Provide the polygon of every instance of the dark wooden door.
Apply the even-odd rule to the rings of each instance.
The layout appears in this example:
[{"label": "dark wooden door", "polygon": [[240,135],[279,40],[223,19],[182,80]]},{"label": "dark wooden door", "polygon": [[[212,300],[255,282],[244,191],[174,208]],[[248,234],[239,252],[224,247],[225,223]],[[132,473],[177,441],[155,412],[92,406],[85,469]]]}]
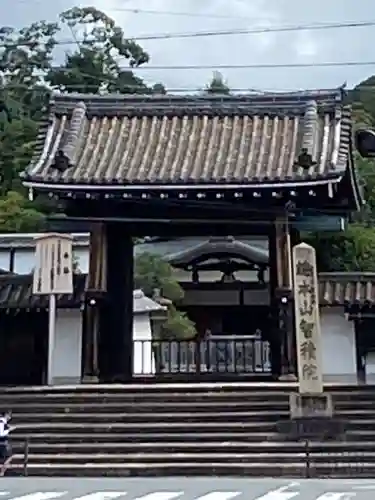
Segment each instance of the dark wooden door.
[{"label": "dark wooden door", "polygon": [[45,338],[47,337],[46,322],[43,313],[21,313],[16,315],[8,314],[0,314],[0,385],[6,386],[19,385],[37,385],[43,383],[43,376],[47,359]]}]

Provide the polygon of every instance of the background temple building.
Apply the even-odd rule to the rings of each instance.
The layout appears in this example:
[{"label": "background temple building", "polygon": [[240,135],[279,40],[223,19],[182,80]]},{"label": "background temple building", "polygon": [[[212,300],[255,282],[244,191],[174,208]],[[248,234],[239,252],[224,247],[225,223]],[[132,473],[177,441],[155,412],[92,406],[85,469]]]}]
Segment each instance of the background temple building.
[{"label": "background temple building", "polygon": [[[186,294],[179,307],[187,312],[190,318],[196,322],[198,332],[204,335],[208,329],[212,337],[229,343],[232,350],[226,351],[229,365],[236,349],[243,348],[247,342],[256,342],[264,357],[251,365],[251,351],[235,367],[238,375],[270,377],[270,372],[266,336],[270,319],[268,244],[264,238],[195,238],[168,239],[151,238],[135,246],[135,254],[148,253],[160,255],[174,266],[176,275]],[[44,381],[47,360],[48,322],[47,314],[48,300],[32,295],[32,270],[35,264],[35,235],[7,235],[0,237],[0,267],[4,270],[0,280],[0,319],[2,340],[0,380],[2,384],[26,383],[38,384]],[[319,277],[322,333],[323,337],[323,369],[326,382],[352,382],[363,377],[363,356],[365,347],[370,353],[367,357],[367,381],[374,381],[375,369],[371,357],[371,334],[375,324],[375,274],[341,273],[321,273]],[[76,277],[74,295],[60,297],[58,301],[57,326],[54,359],[55,383],[75,383],[82,380],[82,339],[84,296],[89,262],[89,234],[77,234],[74,238],[74,251],[80,272]],[[133,340],[135,344],[134,375],[140,378],[152,375],[157,376],[169,374],[194,376],[199,375],[192,351],[195,341],[185,343],[184,359],[178,359],[170,344],[165,345],[163,367],[158,371],[151,350],[151,328],[157,333],[157,324],[152,318],[163,319],[162,306],[140,295],[134,297],[134,323]]]}]

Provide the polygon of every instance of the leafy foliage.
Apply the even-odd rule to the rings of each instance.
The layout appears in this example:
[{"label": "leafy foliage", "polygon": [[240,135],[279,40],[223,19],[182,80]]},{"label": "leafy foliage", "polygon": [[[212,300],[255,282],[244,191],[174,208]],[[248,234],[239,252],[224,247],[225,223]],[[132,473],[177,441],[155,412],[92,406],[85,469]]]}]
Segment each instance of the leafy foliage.
[{"label": "leafy foliage", "polygon": [[367,271],[374,271],[375,267],[374,263],[375,255],[375,232],[372,227],[366,227],[362,224],[354,223],[349,225],[348,229],[344,232],[336,234],[322,233],[311,236],[307,241],[317,249],[317,263],[320,270],[341,272],[354,271],[366,272]]},{"label": "leafy foliage", "polygon": [[194,323],[190,321],[188,317],[174,306],[183,299],[184,291],[174,277],[173,272],[173,268],[164,260],[160,257],[153,254],[144,253],[136,258],[135,265],[135,273],[134,280],[135,288],[140,288],[148,296],[153,297],[156,291],[160,292],[161,296],[172,301],[169,306],[166,320],[162,326],[161,331],[162,338],[167,339],[172,339],[176,338],[181,339],[193,338],[196,333]]},{"label": "leafy foliage", "polygon": [[33,232],[41,229],[44,221],[44,215],[33,208],[29,202],[19,193],[10,190],[6,195],[0,198],[0,225],[3,233],[26,232]]},{"label": "leafy foliage", "polygon": [[[19,174],[31,160],[38,131],[39,122],[45,112],[45,108],[52,88],[69,92],[80,92],[164,93],[165,89],[161,83],[149,88],[131,69],[149,62],[149,56],[140,45],[131,40],[126,39],[122,29],[106,14],[92,7],[79,8],[75,7],[62,13],[58,23],[40,21],[20,29],[5,27],[0,28],[0,202],[5,204],[9,220],[0,225],[0,231],[23,231],[26,226],[30,232],[39,229],[47,205],[33,204],[33,217],[30,217],[30,204],[25,197],[26,193],[21,184]],[[53,66],[54,51],[57,45],[57,35],[68,28],[77,42],[76,48],[66,55],[65,62],[57,68]],[[17,197],[13,194],[7,195],[10,190],[18,193]],[[23,222],[19,217],[26,217]],[[49,205],[48,212],[53,209]]]},{"label": "leafy foliage", "polygon": [[[373,161],[361,158],[356,153],[355,158],[356,170],[360,181],[363,185],[363,193],[366,203],[359,214],[355,214],[346,231],[342,233],[329,234],[324,233],[309,235],[307,241],[315,247],[317,251],[318,267],[320,271],[375,271],[375,165]],[[375,127],[375,76],[360,83],[356,88],[349,92],[349,99],[352,105],[354,120],[354,129],[365,127],[370,128]]]},{"label": "leafy foliage", "polygon": [[[110,92],[135,93],[148,93],[152,92],[142,80],[134,75],[131,69],[122,69],[119,61],[128,62],[130,68],[138,67],[149,61],[149,55],[135,41],[126,39],[122,28],[116,25],[114,20],[101,11],[91,7],[74,7],[60,14],[61,25],[70,29],[79,49],[66,55],[65,64],[58,68],[52,68],[45,79],[55,88],[69,92],[97,93],[105,91]],[[83,40],[80,34],[83,30]]]}]

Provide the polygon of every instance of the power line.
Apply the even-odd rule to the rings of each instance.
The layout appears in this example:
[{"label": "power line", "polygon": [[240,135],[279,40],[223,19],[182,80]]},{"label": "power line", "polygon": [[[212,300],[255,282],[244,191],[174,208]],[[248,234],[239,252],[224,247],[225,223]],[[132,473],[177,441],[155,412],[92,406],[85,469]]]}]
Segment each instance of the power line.
[{"label": "power line", "polygon": [[160,10],[156,10],[129,8],[109,8],[110,11],[117,12],[123,12],[133,14],[146,14],[151,15],[172,16],[183,17],[202,18],[209,19],[207,18],[218,19],[248,20],[254,21],[257,18],[246,16],[234,16],[221,14],[205,13],[197,13],[176,11]]},{"label": "power line", "polygon": [[[334,23],[302,25],[297,25],[274,27],[268,27],[248,29],[235,29],[176,33],[166,33],[145,35],[133,36],[128,37],[127,40],[134,41],[141,41],[162,40],[192,38],[219,36],[244,35],[290,32],[311,31],[350,28],[354,28],[375,27],[375,21],[364,21],[360,22]],[[18,48],[18,47],[34,45],[34,41],[26,41],[19,43],[1,43],[0,48]],[[56,41],[56,45],[60,46],[76,44],[79,43],[84,44],[87,40],[79,40],[67,39],[65,40]]]},{"label": "power line", "polygon": [[[243,20],[254,21],[260,18],[255,17],[245,16],[236,16],[221,14],[207,13],[185,12],[178,11],[158,10],[141,9],[133,8],[115,8],[109,7],[105,9],[111,12],[120,12],[134,14],[146,14],[150,15],[173,16],[181,17],[202,18],[206,19],[213,18],[211,19],[239,20]],[[18,0],[18,3],[26,3],[30,4],[30,0]],[[36,2],[40,2],[42,0],[33,0]]]},{"label": "power line", "polygon": [[[347,67],[356,67],[375,66],[375,60],[373,61],[334,61],[322,62],[300,63],[266,63],[244,64],[230,64],[208,65],[154,65],[141,66],[134,68],[128,66],[120,67],[120,71],[128,71],[130,72],[154,70],[161,71],[174,71],[197,70],[228,70],[251,69],[255,69],[259,70],[264,69],[285,69],[302,68]],[[51,69],[69,72],[74,70],[70,69],[66,69],[56,66]],[[43,76],[44,72],[39,74],[35,74],[34,76]]]},{"label": "power line", "polygon": [[[293,93],[314,91],[328,91],[333,89],[298,89],[292,88],[284,89],[266,89],[239,87],[229,87],[228,90],[231,94],[236,93],[264,94]],[[80,76],[89,79],[93,82],[104,83],[118,83],[115,76],[105,75],[101,76],[93,75],[84,72],[80,72]],[[168,88],[163,86],[168,93],[176,93],[203,92],[209,88],[210,82],[203,87],[188,87]],[[30,84],[13,82],[3,85],[5,90],[27,89],[31,91],[36,91],[45,92],[46,88],[30,87]],[[141,85],[137,84],[124,84],[124,89],[138,91],[143,91],[152,89],[152,85],[163,85],[161,81],[153,83]],[[348,92],[375,92],[375,85],[359,85],[351,89],[344,89]],[[364,64],[369,65],[375,65],[375,62],[362,62],[347,63],[343,62],[325,63],[320,63],[326,65],[344,65],[349,64],[360,65]],[[52,67],[52,70],[68,74],[75,71],[71,68],[57,67]],[[75,88],[80,89],[85,85],[89,85],[88,81],[81,84],[68,84],[67,87],[73,89]],[[35,77],[44,78],[47,74],[41,72],[33,74]],[[133,71],[133,67],[119,68],[124,71],[128,70],[131,74]],[[154,69],[174,69],[175,67],[151,67]],[[258,67],[258,65],[248,65],[240,67],[250,68]],[[34,85],[43,85],[47,82],[39,81]],[[275,65],[261,65],[262,66],[273,68]],[[300,67],[300,64],[292,64],[292,67]],[[180,69],[189,69],[192,67],[183,67]],[[277,67],[285,67],[285,65],[276,65]],[[203,68],[203,66],[193,67],[196,68]],[[312,63],[313,68],[317,65]]]},{"label": "power line", "polygon": [[296,63],[277,63],[237,64],[204,65],[186,65],[184,66],[180,65],[172,66],[174,65],[166,66],[141,66],[133,69],[139,71],[140,70],[144,71],[151,70],[173,71],[188,70],[207,70],[205,69],[215,70],[252,69],[276,69],[283,68],[287,69],[298,68],[311,68],[334,67],[370,66],[375,66],[375,61],[333,61],[332,62]]},{"label": "power line", "polygon": [[375,20],[370,21],[353,22],[339,23],[316,23],[308,25],[293,25],[285,26],[263,27],[247,29],[237,28],[239,29],[216,30],[208,31],[173,33],[167,33],[146,35],[138,37],[131,37],[131,39],[142,41],[162,39],[191,38],[203,37],[220,36],[242,35],[251,34],[260,34],[305,31],[316,31],[337,29],[373,27],[375,26]]},{"label": "power line", "polygon": [[[306,89],[285,88],[273,89],[247,88],[245,87],[228,87],[229,94],[238,93],[261,94],[267,95],[288,94],[311,92],[323,92],[332,90],[332,88]],[[209,84],[202,87],[182,87],[172,88],[165,87],[160,81],[153,84],[143,84],[145,85],[133,84],[123,84],[124,89],[138,91],[152,90],[153,85],[162,85],[168,93],[178,93],[201,92],[207,91]],[[46,85],[49,83],[41,81],[35,84],[35,87],[31,87],[30,84],[22,83],[5,83],[3,90],[10,90],[25,89],[34,92],[38,92],[53,91],[53,88],[41,87],[41,85]],[[118,83],[116,77],[104,76],[101,77],[80,72],[80,76],[89,79],[93,82],[104,83]],[[375,95],[375,86],[368,86],[364,85],[355,87],[351,89],[344,89],[348,92],[373,92]],[[70,89],[80,89],[84,86],[89,86],[89,81],[82,84],[67,84],[66,87]],[[73,70],[61,68],[54,68],[67,73]],[[44,77],[44,74],[35,74],[34,76]],[[220,92],[216,92],[216,95],[220,95]]]}]

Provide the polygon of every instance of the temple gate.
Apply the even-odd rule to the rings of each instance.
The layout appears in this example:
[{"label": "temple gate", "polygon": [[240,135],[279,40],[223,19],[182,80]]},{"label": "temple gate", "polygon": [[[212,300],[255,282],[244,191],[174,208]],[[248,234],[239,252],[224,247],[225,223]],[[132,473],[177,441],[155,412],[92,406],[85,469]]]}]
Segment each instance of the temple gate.
[{"label": "temple gate", "polygon": [[275,378],[296,379],[296,361],[291,247],[300,241],[299,231],[292,225],[297,218],[333,213],[345,217],[352,211],[358,210],[362,202],[352,156],[350,107],[345,105],[343,90],[242,96],[143,96],[58,94],[51,98],[35,151],[34,159],[22,176],[23,182],[33,196],[47,195],[63,205],[64,217],[59,220],[59,230],[66,232],[91,231],[90,269],[86,287],[84,333],[86,380],[132,381],[133,238],[138,236],[201,235],[218,236],[263,235],[269,239],[269,253],[271,312],[270,336],[272,371]]}]

